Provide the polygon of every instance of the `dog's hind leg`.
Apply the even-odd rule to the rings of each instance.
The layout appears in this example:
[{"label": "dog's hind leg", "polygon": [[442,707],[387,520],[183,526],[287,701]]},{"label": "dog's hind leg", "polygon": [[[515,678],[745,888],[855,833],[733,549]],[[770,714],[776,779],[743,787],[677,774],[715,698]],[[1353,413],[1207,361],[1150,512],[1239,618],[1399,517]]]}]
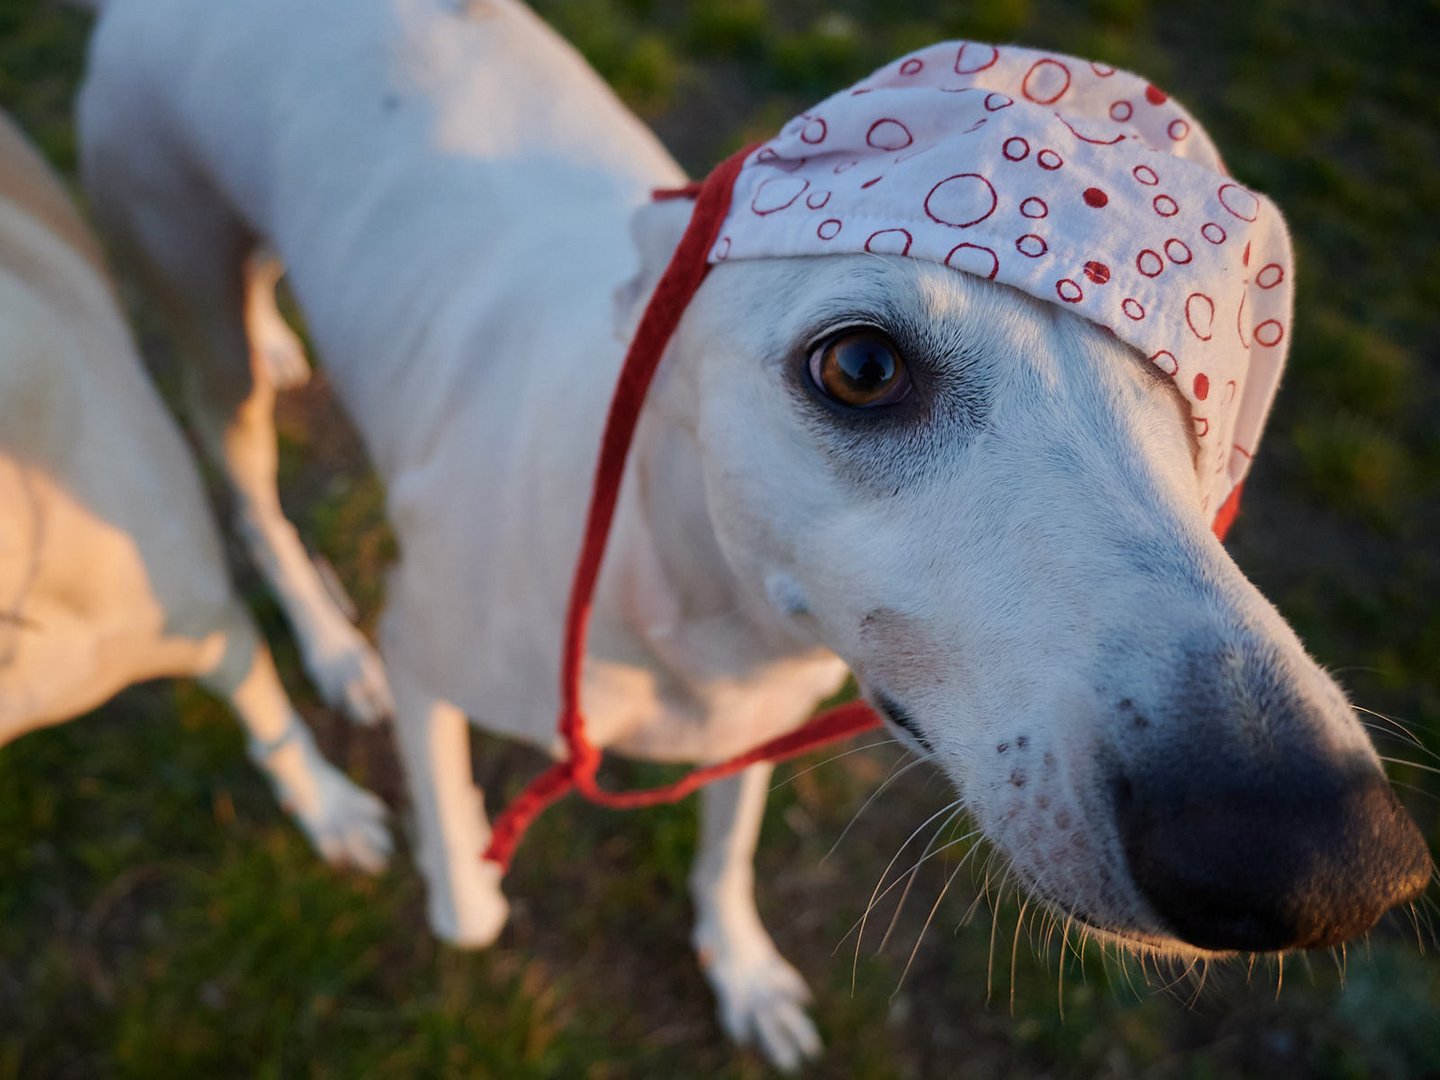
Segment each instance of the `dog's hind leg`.
[{"label": "dog's hind leg", "polygon": [[278,458],[273,417],[275,381],[264,352],[300,348],[274,309],[273,286],[279,268],[265,260],[250,262],[252,238],[202,179],[188,175],[181,166],[166,170],[163,152],[154,150],[109,158],[92,145],[86,165],[98,215],[127,264],[132,265],[166,317],[184,356],[185,385],[195,429],[208,455],[223,468],[235,498],[238,526],[250,553],[282,605],[298,641],[305,668],[324,698],[362,722],[376,722],[391,711],[388,683],[377,654],[339,609],[282,509],[276,487]]},{"label": "dog's hind leg", "polygon": [[427,885],[427,913],[432,930],[439,938],[463,948],[481,948],[494,942],[508,917],[508,904],[500,889],[500,872],[494,864],[480,859],[491,838],[481,792],[474,783],[470,752],[470,724],[460,709],[427,693],[402,669],[391,671],[396,693],[395,732],[409,786],[417,834],[417,860]]},{"label": "dog's hind leg", "polygon": [[700,842],[689,883],[696,910],[696,922],[692,940],[702,968],[718,999],[720,1020],[728,1034],[738,1042],[756,1045],[778,1068],[791,1071],[820,1051],[822,1043],[804,1007],[811,997],[802,977],[779,953],[762,923],[755,905],[753,859],[773,766],[759,763],[730,778],[713,783],[701,791]]},{"label": "dog's hind leg", "polygon": [[[273,306],[274,264],[248,262],[242,272],[246,336],[232,319],[241,313],[207,313],[202,326],[210,341],[205,360],[188,368],[187,392],[203,439],[222,463],[236,499],[239,525],[249,550],[283,606],[300,645],[305,668],[325,699],[361,722],[374,723],[391,713],[392,702],[384,670],[376,653],[339,609],[282,509],[277,490],[278,456],[273,416],[276,388],[271,365],[278,362],[293,380],[297,363],[303,365],[303,352]],[[243,369],[237,344],[245,347]],[[294,353],[288,360],[273,354]]]},{"label": "dog's hind leg", "polygon": [[334,866],[353,866],[374,874],[385,868],[391,849],[384,805],[371,793],[358,786],[320,753],[309,730],[295,711],[284,690],[270,654],[249,617],[236,600],[226,618],[226,653],[217,668],[202,678],[209,689],[228,699],[248,733],[250,757],[266,773],[283,807],[291,813],[320,855]]}]

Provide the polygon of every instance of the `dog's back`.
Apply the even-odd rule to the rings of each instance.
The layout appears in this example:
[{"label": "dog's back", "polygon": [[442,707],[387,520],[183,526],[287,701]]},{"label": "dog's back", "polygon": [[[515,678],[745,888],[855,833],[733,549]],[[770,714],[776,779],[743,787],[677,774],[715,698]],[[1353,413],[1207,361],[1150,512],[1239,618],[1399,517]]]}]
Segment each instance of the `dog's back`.
[{"label": "dog's back", "polygon": [[[625,213],[654,187],[684,179],[656,139],[567,45],[524,6],[509,0],[321,0],[301,5],[272,0],[218,6],[198,0],[108,0],[96,31],[80,105],[84,171],[106,224],[105,191],[123,187],[132,202],[151,176],[192,175],[206,203],[223,203],[246,232],[275,246],[341,397],[362,424],[368,407],[390,414],[421,350],[458,329],[447,306],[466,295],[469,323],[493,322],[518,309],[539,320],[538,302],[554,305],[549,317],[572,317],[576,290],[605,294],[591,267],[620,250],[628,261]],[[381,401],[362,401],[362,385],[386,387]],[[135,179],[114,177],[143,161],[152,171]],[[347,379],[345,367],[365,363],[364,379]],[[494,295],[491,316],[472,310]],[[393,360],[395,370],[375,371],[381,357]]]},{"label": "dog's back", "polygon": [[[79,110],[83,170],[98,218],[128,267],[161,282],[157,299],[184,295],[186,310],[170,314],[194,370],[242,369],[248,359],[232,313],[217,315],[239,286],[213,277],[259,237],[278,252],[332,386],[387,484],[387,512],[409,554],[386,590],[391,613],[411,594],[410,579],[445,585],[414,602],[448,630],[414,647],[414,662],[465,680],[452,694],[495,700],[504,684],[527,701],[554,653],[563,574],[578,536],[588,464],[622,352],[615,333],[613,295],[638,269],[628,221],[653,186],[678,183],[684,176],[654,138],[575,52],[524,6],[511,0],[318,0],[300,6],[269,0],[217,7],[198,0],[110,0],[97,27]],[[546,604],[524,628],[501,624],[471,598],[502,595],[517,563],[545,581]],[[497,708],[552,737],[551,709]],[[560,477],[541,500],[522,476]],[[475,673],[474,656],[493,657],[494,672]],[[217,417],[233,407],[212,394]]]},{"label": "dog's back", "polygon": [[330,862],[378,870],[389,852],[382,805],[323,758],[288,700],[268,650],[230,586],[216,530],[185,442],[147,379],[96,246],[60,184],[15,128],[0,114],[0,744],[35,728],[64,721],[98,705],[133,681],[164,676],[197,677],[231,704],[250,737],[252,756],[321,854]]},{"label": "dog's back", "polygon": [[214,622],[228,599],[218,548],[185,447],[145,378],[121,319],[96,245],[52,174],[9,121],[0,116],[0,555],[0,743],[33,725],[59,720],[94,705],[135,679],[194,670],[208,647],[201,627]]}]

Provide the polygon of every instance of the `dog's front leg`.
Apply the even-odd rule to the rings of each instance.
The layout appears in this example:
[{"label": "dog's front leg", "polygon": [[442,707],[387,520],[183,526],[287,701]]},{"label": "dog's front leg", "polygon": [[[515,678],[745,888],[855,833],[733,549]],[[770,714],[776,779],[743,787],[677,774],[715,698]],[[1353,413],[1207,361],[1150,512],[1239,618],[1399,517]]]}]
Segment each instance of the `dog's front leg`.
[{"label": "dog's front leg", "polygon": [[491,837],[481,792],[474,784],[470,752],[470,724],[460,709],[429,694],[404,670],[391,670],[391,682],[395,697],[395,731],[409,787],[417,834],[417,860],[427,885],[427,912],[432,931],[442,939],[461,948],[482,948],[494,942],[508,918],[508,904],[500,889],[500,871],[493,863],[480,859]]},{"label": "dog's front leg", "polygon": [[718,999],[720,1019],[727,1033],[738,1042],[756,1045],[776,1067],[790,1071],[818,1053],[822,1044],[805,1008],[811,994],[799,973],[781,956],[761,922],[754,900],[753,857],[773,767],[759,763],[733,777],[711,784],[702,791],[700,844],[689,881],[697,917],[692,940],[704,972]]},{"label": "dog's front leg", "polygon": [[322,857],[335,866],[352,865],[371,873],[383,871],[391,850],[384,806],[374,795],[358,786],[321,754],[311,733],[287,697],[269,651],[243,607],[233,600],[222,622],[227,640],[226,652],[217,668],[203,677],[206,686],[229,700],[249,736],[251,758],[267,774],[284,808],[293,815]]}]

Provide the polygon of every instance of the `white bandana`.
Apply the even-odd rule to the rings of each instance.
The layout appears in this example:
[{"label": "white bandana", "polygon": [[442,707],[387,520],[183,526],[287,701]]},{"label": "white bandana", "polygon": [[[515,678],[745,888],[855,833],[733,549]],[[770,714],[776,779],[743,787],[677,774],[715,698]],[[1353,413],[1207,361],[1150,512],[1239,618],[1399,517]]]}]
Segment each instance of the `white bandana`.
[{"label": "white bandana", "polygon": [[1291,323],[1292,254],[1283,219],[1273,203],[1230,179],[1208,135],[1184,109],[1139,77],[1096,63],[1016,47],[952,41],[914,52],[797,117],[746,159],[709,261],[868,252],[921,258],[999,282],[1068,308],[1110,330],[1170,375],[1189,404],[1201,452],[1199,470],[1206,514],[1218,513],[1246,474],[1283,367]]}]

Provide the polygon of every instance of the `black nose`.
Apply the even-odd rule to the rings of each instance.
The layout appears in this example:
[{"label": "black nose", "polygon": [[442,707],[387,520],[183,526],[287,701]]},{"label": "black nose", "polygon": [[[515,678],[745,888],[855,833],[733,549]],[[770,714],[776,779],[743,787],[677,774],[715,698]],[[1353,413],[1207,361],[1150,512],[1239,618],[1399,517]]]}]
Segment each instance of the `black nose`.
[{"label": "black nose", "polygon": [[1134,882],[1176,936],[1195,947],[1216,950],[1262,951],[1332,946],[1369,929],[1386,911],[1423,893],[1433,868],[1422,836],[1372,762],[1358,759],[1341,764],[1312,762],[1288,766],[1283,773],[1253,769],[1223,774],[1198,765],[1113,782],[1116,818]]}]

